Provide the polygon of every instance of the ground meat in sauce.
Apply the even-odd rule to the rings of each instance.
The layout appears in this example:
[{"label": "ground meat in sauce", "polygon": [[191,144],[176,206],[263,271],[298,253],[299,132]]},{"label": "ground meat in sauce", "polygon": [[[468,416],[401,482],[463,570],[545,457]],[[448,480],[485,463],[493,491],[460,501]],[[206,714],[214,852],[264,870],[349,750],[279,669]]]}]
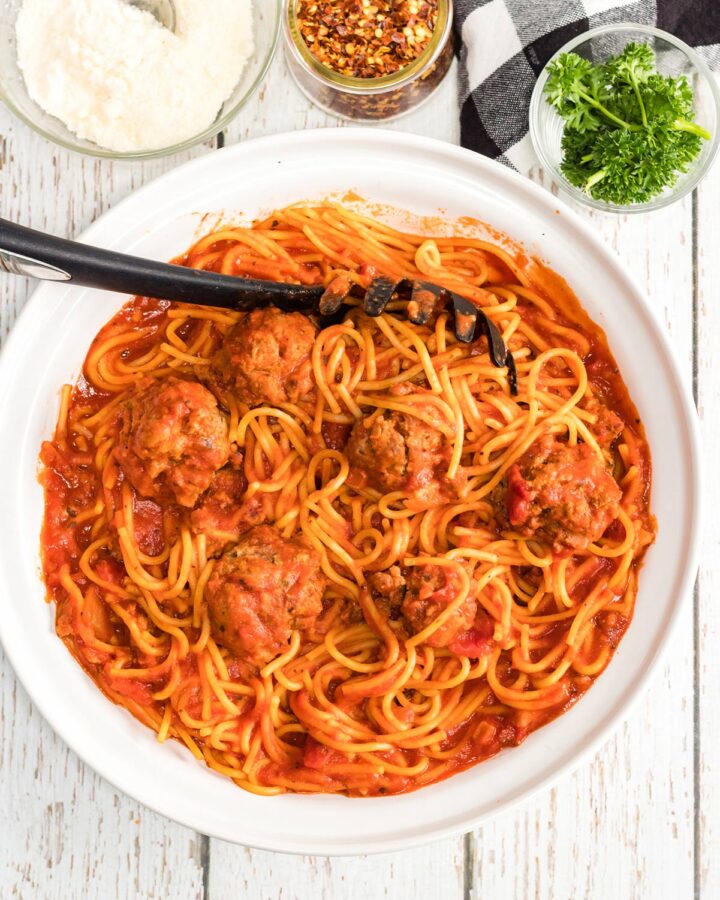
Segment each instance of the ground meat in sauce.
[{"label": "ground meat in sauce", "polygon": [[395,621],[401,617],[402,605],[406,590],[406,582],[399,566],[393,566],[387,571],[375,572],[368,576],[368,583],[372,598],[386,618]]},{"label": "ground meat in sauce", "polygon": [[617,516],[622,493],[603,460],[586,444],[571,446],[550,435],[545,435],[534,443],[508,472],[507,483],[499,516],[500,521],[526,537],[533,537],[552,544],[554,552],[566,554],[568,550],[581,550],[599,539]]},{"label": "ground meat in sauce", "polygon": [[[410,567],[403,571],[397,565],[386,572],[373,573],[368,579],[372,597],[388,618],[392,620],[402,617],[411,633],[417,634],[429,626],[457,596],[461,586],[451,570],[433,564],[420,567]],[[448,647],[460,636],[465,634],[475,623],[477,612],[477,602],[471,593],[445,624],[444,622],[425,642],[430,647]]]},{"label": "ground meat in sauce", "polygon": [[88,524],[78,527],[75,522],[78,511],[86,509],[94,502],[98,489],[98,475],[90,455],[79,464],[75,453],[66,449],[61,450],[54,443],[46,442],[42,445],[41,459],[45,468],[41,478],[45,489],[45,517],[42,537],[47,579],[56,582],[63,563],[77,560],[89,542]]},{"label": "ground meat in sauce", "polygon": [[265,510],[261,495],[257,494],[249,498],[245,497],[248,485],[245,475],[240,466],[230,464],[216,473],[207,491],[202,495],[190,516],[191,528],[197,533],[204,534],[207,539],[207,556],[213,556],[220,552],[228,542],[234,540],[254,526],[262,524],[265,519]]},{"label": "ground meat in sauce", "polygon": [[[462,493],[467,478],[461,469],[454,480],[448,479],[447,474],[452,452],[450,440],[442,432],[416,417],[403,412],[388,410],[368,420],[362,420],[354,426],[346,450],[351,468],[348,484],[356,489],[368,486],[382,493],[401,491],[426,504],[439,504]],[[428,404],[423,407],[424,414],[432,416],[436,414],[432,405]]]},{"label": "ground meat in sauce", "polygon": [[117,451],[117,459],[125,475],[140,495],[166,503],[173,499],[182,506],[193,507],[199,497],[209,486],[216,471],[226,464],[230,450],[227,425],[214,397],[206,388],[198,383],[171,377],[161,380],[145,379],[138,384],[122,409],[122,424]]},{"label": "ground meat in sauce", "polygon": [[271,307],[248,312],[228,331],[221,348],[213,359],[211,377],[221,391],[232,391],[242,401],[250,406],[294,402],[314,396],[315,387],[311,361],[311,355],[317,332],[316,328],[307,316],[300,313],[286,313]]},{"label": "ground meat in sauce", "polygon": [[[417,634],[429,626],[456,598],[460,589],[460,585],[450,569],[432,565],[409,568],[406,580],[407,590],[402,605],[403,616],[410,626],[413,633]],[[477,603],[472,592],[446,622],[426,639],[425,643],[432,647],[446,647],[460,634],[466,631],[474,622],[477,610]]]},{"label": "ground meat in sauce", "polygon": [[588,427],[592,435],[603,450],[609,450],[624,430],[625,424],[621,417],[601,401],[592,397],[583,404],[584,410],[596,417],[596,422]]},{"label": "ground meat in sauce", "polygon": [[261,666],[287,649],[293,630],[311,628],[323,611],[322,597],[327,582],[321,571],[319,554],[300,538],[285,539],[273,526],[261,525],[242,535],[233,549],[225,553],[215,565],[205,590],[213,637],[235,655],[256,666]]}]

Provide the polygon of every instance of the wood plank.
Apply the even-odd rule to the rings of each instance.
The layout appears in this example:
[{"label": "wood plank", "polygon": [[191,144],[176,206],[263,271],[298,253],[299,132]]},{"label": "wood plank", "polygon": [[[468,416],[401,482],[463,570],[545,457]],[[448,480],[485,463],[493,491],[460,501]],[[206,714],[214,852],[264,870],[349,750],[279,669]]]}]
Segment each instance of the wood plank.
[{"label": "wood plank", "polygon": [[717,851],[720,843],[720,688],[717,673],[717,649],[720,644],[720,507],[720,482],[717,475],[717,463],[720,458],[720,368],[717,361],[717,351],[720,340],[720,255],[717,250],[720,231],[720,167],[716,165],[697,193],[697,259],[696,336],[697,356],[696,385],[705,455],[705,532],[695,609],[697,701],[696,761],[698,768],[696,791],[697,812],[696,873],[699,899],[706,900],[720,896],[720,859]]},{"label": "wood plank", "polygon": [[[0,895],[30,896],[308,897],[458,896],[486,897],[690,897],[692,881],[692,623],[689,616],[681,625],[672,659],[631,721],[594,761],[556,789],[467,837],[400,854],[338,860],[283,857],[210,841],[209,870],[204,872],[205,841],[123,798],[76,759],[41,721],[0,654],[0,761],[0,808],[12,811],[6,840],[0,841]],[[180,162],[180,158],[133,165],[88,160],[51,147],[0,110],[0,195],[4,215],[61,234],[74,234],[130,190]],[[690,376],[691,208],[689,202],[652,216],[622,220],[590,216],[661,306],[667,301],[666,320]],[[702,897],[720,896],[720,872],[715,856],[720,805],[720,780],[716,760],[720,716],[712,663],[713,640],[720,625],[712,598],[718,575],[710,563],[703,572],[700,608],[705,626],[701,636],[702,855]],[[228,143],[256,135],[343,124],[310,106],[279,65],[275,65],[262,91],[227,132]],[[720,388],[711,370],[713,339],[720,329],[711,301],[716,252],[711,245],[718,214],[711,206],[719,185],[707,181],[700,198],[704,356],[701,361],[700,390],[709,425]],[[450,78],[429,106],[389,126],[454,141],[458,138],[454,85]],[[27,295],[26,285],[0,283],[0,338],[6,334]],[[712,560],[718,549],[714,538],[705,557]],[[717,428],[710,434],[711,448],[717,450]]]},{"label": "wood plank", "polygon": [[380,900],[386,898],[421,900],[460,900],[463,896],[463,873],[464,861],[462,840],[450,839],[421,848],[397,853],[342,858],[298,857],[245,849],[212,839],[208,878],[209,896],[213,900],[234,900],[238,897],[251,897],[256,900],[339,900],[346,897],[355,900]]},{"label": "wood plank", "polygon": [[[245,894],[260,898],[336,898],[353,896],[353,900],[374,900],[384,896],[429,898],[442,897],[452,900],[463,895],[463,839],[455,838],[428,847],[396,854],[330,860],[310,857],[299,858],[241,849],[217,840],[210,841],[209,894],[212,900],[221,900]],[[233,143],[258,134],[272,134],[285,131],[349,125],[312,106],[291,80],[283,65],[275,65],[259,95],[226,133],[226,142]],[[455,72],[422,109],[384,127],[432,136],[455,143],[459,141]]]},{"label": "wood plank", "polygon": [[[65,898],[79,896],[125,898],[148,897],[202,897],[205,839],[151,812],[119,793],[87,767],[57,738],[32,705],[0,649],[0,805],[5,817],[0,844],[0,896]],[[122,164],[93,160],[53,147],[16,121],[0,105],[0,198],[4,217],[65,236],[75,235],[126,194],[178,163],[208,151],[204,146],[182,157],[145,163]],[[1,278],[0,283],[0,339],[6,335],[33,287],[23,279]]]},{"label": "wood plank", "polygon": [[[593,762],[513,814],[503,816],[476,832],[471,847],[469,897],[578,898],[615,897],[677,900],[693,896],[693,726],[692,611],[688,605],[666,664],[629,722],[600,750]],[[692,368],[692,204],[689,200],[654,214],[616,217],[579,210],[637,278],[664,319],[689,384]]]},{"label": "wood plank", "polygon": [[[206,840],[144,809],[116,792],[77,759],[38,716],[2,656],[2,718],[0,725],[3,771],[12,771],[12,778],[2,780],[2,808],[16,810],[12,840],[0,846],[0,884],[4,890],[61,897],[68,885],[75,885],[79,893],[92,875],[91,896],[202,896]],[[88,159],[48,145],[1,110],[0,121],[0,190],[4,214],[16,221],[62,235],[75,235],[130,191],[184,160],[205,152],[203,147],[182,157],[139,164],[120,164]],[[275,75],[271,88],[272,103],[259,96],[243,115],[236,138],[299,127],[293,117],[304,109],[303,127],[337,124],[335,120],[313,109],[288,78]],[[460,838],[433,849],[430,864],[386,858],[383,882],[398,890],[413,871],[418,886],[434,872],[433,883],[438,885],[448,864],[461,872],[462,844]],[[3,281],[0,297],[0,336],[6,335],[32,289],[25,280]],[[454,85],[448,81],[438,99],[448,127],[448,139],[454,139],[457,127],[453,106]],[[273,854],[260,854],[248,871],[250,882],[277,867],[267,865]],[[335,884],[333,872],[325,866],[327,895],[333,895]],[[377,874],[364,880],[368,897],[373,895]],[[36,850],[44,846],[62,849],[53,857]],[[337,875],[339,885],[348,877],[353,867]],[[425,133],[432,133],[431,118],[425,113]],[[402,127],[415,131],[412,120],[405,119]],[[232,857],[237,847],[223,845]],[[61,794],[56,784],[65,785],[68,794]],[[253,860],[253,852],[236,850]],[[42,753],[42,765],[36,764],[36,755]],[[223,890],[222,882],[210,894]]]},{"label": "wood plank", "polygon": [[[257,136],[271,135],[289,131],[301,131],[327,127],[349,127],[354,124],[331,115],[312,104],[295,84],[280,53],[258,93],[225,131],[226,144],[231,144]],[[395,121],[362,127],[376,127],[422,134],[455,143],[459,142],[460,131],[457,110],[457,73],[455,66],[434,95],[419,109]]]}]

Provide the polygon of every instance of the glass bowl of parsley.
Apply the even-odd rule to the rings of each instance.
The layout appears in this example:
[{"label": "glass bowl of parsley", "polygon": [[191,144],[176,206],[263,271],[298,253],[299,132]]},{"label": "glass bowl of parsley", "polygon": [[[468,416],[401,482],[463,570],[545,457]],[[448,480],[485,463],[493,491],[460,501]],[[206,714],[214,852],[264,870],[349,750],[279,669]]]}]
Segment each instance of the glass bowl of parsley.
[{"label": "glass bowl of parsley", "polygon": [[641,212],[664,207],[692,191],[712,165],[720,145],[720,91],[708,67],[695,51],[673,35],[649,26],[626,23],[595,28],[570,41],[549,61],[537,81],[530,105],[530,134],[537,155],[543,166],[573,198],[598,209],[622,213]]}]

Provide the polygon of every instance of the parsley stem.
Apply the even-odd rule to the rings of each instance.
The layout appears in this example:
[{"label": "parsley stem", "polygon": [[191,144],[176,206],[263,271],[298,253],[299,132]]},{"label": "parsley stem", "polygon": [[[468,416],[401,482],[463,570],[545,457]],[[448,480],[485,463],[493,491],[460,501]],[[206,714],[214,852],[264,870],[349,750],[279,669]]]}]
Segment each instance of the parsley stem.
[{"label": "parsley stem", "polygon": [[615,115],[602,104],[582,89],[578,89],[578,95],[592,106],[605,115],[609,119],[619,126],[627,130],[635,131],[640,130],[640,126],[631,124]]},{"label": "parsley stem", "polygon": [[683,131],[696,135],[706,140],[711,140],[711,133],[696,123],[678,117],[673,124],[673,128],[676,130]]},{"label": "parsley stem", "polygon": [[631,82],[640,110],[642,123],[644,127],[647,127],[648,121],[645,106],[636,79],[632,76]]},{"label": "parsley stem", "polygon": [[607,169],[600,169],[589,178],[585,184],[585,191],[589,194],[591,191],[592,187],[606,177],[607,173]]}]

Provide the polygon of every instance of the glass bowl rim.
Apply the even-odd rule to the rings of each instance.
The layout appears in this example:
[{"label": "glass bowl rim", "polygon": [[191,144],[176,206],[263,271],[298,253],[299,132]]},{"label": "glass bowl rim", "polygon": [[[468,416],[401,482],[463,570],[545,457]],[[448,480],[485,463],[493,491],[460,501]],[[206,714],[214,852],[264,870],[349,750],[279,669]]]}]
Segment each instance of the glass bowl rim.
[{"label": "glass bowl rim", "polygon": [[[594,27],[573,38],[561,47],[547,62],[538,77],[531,96],[529,115],[529,131],[534,150],[543,167],[558,181],[562,189],[579,202],[598,210],[625,214],[640,213],[665,207],[681,199],[694,190],[713,164],[720,148],[720,88],[707,64],[694,49],[675,35],[653,26],[627,21]],[[541,105],[544,101],[543,92],[549,65],[562,54],[570,52],[596,36],[633,30],[647,36],[659,38],[672,45],[684,55],[709,86],[716,112],[716,123],[709,150],[703,162],[690,173],[681,186],[646,202],[634,204],[613,204],[597,200],[570,183],[556,166],[551,162],[539,137],[538,119]]]},{"label": "glass bowl rim", "polygon": [[0,76],[0,99],[17,118],[43,138],[65,149],[95,158],[123,161],[135,161],[148,160],[177,154],[215,137],[231,122],[254,95],[264,80],[277,51],[279,41],[284,0],[258,0],[258,2],[273,4],[275,19],[272,26],[272,39],[258,71],[252,83],[240,99],[225,113],[214,120],[212,124],[201,132],[176,144],[144,151],[114,151],[98,146],[83,146],[70,139],[64,139],[44,128],[18,108],[9,96],[4,86],[4,79]]}]

